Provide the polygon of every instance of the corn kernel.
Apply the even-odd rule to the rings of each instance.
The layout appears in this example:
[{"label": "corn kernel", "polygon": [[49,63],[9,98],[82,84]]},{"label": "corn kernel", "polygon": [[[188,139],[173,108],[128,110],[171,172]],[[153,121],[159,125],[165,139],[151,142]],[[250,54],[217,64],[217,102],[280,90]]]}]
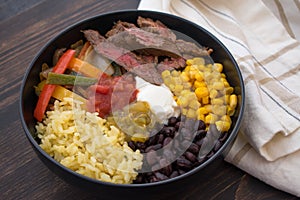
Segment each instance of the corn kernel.
[{"label": "corn kernel", "polygon": [[205,121],[205,115],[202,114],[198,114],[198,115],[197,119],[200,120]]},{"label": "corn kernel", "polygon": [[234,90],[233,87],[227,87],[225,88],[226,94],[232,94]]},{"label": "corn kernel", "polygon": [[210,95],[208,96],[212,99],[216,98],[218,94],[218,91],[216,89],[212,89],[211,91],[210,89]]},{"label": "corn kernel", "polygon": [[213,98],[215,99],[211,99],[211,104],[216,105],[223,105],[224,103],[223,99],[219,98]]},{"label": "corn kernel", "polygon": [[232,109],[236,109],[235,108],[237,104],[237,96],[235,94],[231,94],[233,95],[230,95],[229,101],[229,105]]},{"label": "corn kernel", "polygon": [[190,89],[192,86],[193,85],[189,82],[185,82],[184,81],[183,86],[185,89]]},{"label": "corn kernel", "polygon": [[212,112],[212,105],[210,104],[206,104],[208,105],[204,105],[204,107],[209,113]]},{"label": "corn kernel", "polygon": [[172,83],[168,85],[170,86],[168,86],[172,92],[173,90],[174,92],[175,87],[176,86]]},{"label": "corn kernel", "polygon": [[226,94],[224,98],[225,100],[225,102],[228,106],[229,102],[230,95],[228,95]]},{"label": "corn kernel", "polygon": [[199,72],[195,74],[195,79],[198,81],[203,81],[204,80],[204,76],[202,72],[201,71],[197,71]]},{"label": "corn kernel", "polygon": [[188,110],[188,109],[183,108],[182,110],[182,114],[185,115],[187,114]]},{"label": "corn kernel", "polygon": [[186,114],[187,117],[190,118],[196,118],[197,116],[196,111],[192,109],[188,109],[187,113]]},{"label": "corn kernel", "polygon": [[183,89],[183,85],[175,85],[174,92],[175,93],[180,93]]},{"label": "corn kernel", "polygon": [[187,72],[181,72],[180,77],[182,80],[183,81],[189,81],[189,78]]},{"label": "corn kernel", "polygon": [[206,82],[210,82],[210,80],[212,80],[214,78],[211,72],[211,71],[206,70],[204,73],[204,79]]},{"label": "corn kernel", "polygon": [[203,105],[208,104],[209,104],[210,100],[209,101],[209,96],[206,96],[202,98],[202,103]]},{"label": "corn kernel", "polygon": [[187,107],[189,103],[188,98],[187,100],[186,96],[181,96],[179,97],[180,105],[180,106],[185,107]]},{"label": "corn kernel", "polygon": [[211,124],[215,123],[218,119],[218,117],[214,114],[211,113],[205,116],[205,123],[207,124]]},{"label": "corn kernel", "polygon": [[221,116],[225,115],[227,110],[225,105],[213,105],[212,108],[212,112],[217,115],[220,116]]},{"label": "corn kernel", "polygon": [[214,89],[219,90],[223,90],[224,88],[224,83],[220,81],[216,82],[214,82],[212,86]]},{"label": "corn kernel", "polygon": [[231,125],[229,122],[225,121],[216,121],[215,123],[217,128],[220,132],[224,132],[228,131]]},{"label": "corn kernel", "polygon": [[204,107],[200,107],[198,110],[199,114],[201,115],[205,115],[209,113],[207,109]]},{"label": "corn kernel", "polygon": [[196,110],[202,105],[198,102],[200,101],[198,101],[195,99],[196,100],[192,100],[189,105],[189,107],[195,110]]},{"label": "corn kernel", "polygon": [[194,62],[193,59],[187,59],[186,61],[186,65],[193,65]]},{"label": "corn kernel", "polygon": [[204,65],[205,63],[205,62],[204,58],[200,57],[197,57],[193,59],[193,64],[200,65]]},{"label": "corn kernel", "polygon": [[225,121],[230,123],[231,124],[232,123],[231,119],[229,115],[223,115],[221,118],[222,121]]},{"label": "corn kernel", "polygon": [[206,83],[205,82],[196,80],[194,83],[194,88],[205,87],[206,87]]},{"label": "corn kernel", "polygon": [[198,99],[205,97],[209,95],[209,92],[207,88],[205,87],[200,87],[195,90],[195,94],[197,95]]},{"label": "corn kernel", "polygon": [[176,70],[173,70],[171,73],[172,76],[174,77],[178,77],[180,74],[181,73]]},{"label": "corn kernel", "polygon": [[224,82],[223,80],[224,87],[226,88],[230,87],[229,83],[225,80]]},{"label": "corn kernel", "polygon": [[234,115],[235,111],[235,109],[234,109],[229,106],[227,106],[227,112],[226,110],[227,115],[232,116]]},{"label": "corn kernel", "polygon": [[182,81],[183,82],[181,78],[182,77],[176,76],[178,77],[173,77],[173,80],[174,84],[178,85],[182,85]]},{"label": "corn kernel", "polygon": [[162,73],[162,77],[164,78],[170,76],[170,71],[168,70],[164,70]]},{"label": "corn kernel", "polygon": [[199,71],[204,72],[206,69],[207,68],[203,65],[198,65],[197,67]]},{"label": "corn kernel", "polygon": [[214,65],[215,69],[219,72],[222,72],[223,70],[223,65],[220,63],[215,63]]}]

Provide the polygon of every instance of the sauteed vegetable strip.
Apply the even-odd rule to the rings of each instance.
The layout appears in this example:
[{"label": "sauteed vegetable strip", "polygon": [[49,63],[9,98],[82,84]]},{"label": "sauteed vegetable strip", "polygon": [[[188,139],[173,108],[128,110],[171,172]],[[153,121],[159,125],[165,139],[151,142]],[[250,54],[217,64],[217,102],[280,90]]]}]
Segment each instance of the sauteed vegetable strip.
[{"label": "sauteed vegetable strip", "polygon": [[[39,96],[39,98],[36,107],[34,111],[34,116],[38,121],[42,121],[42,119],[46,110],[48,104],[52,95],[52,94],[56,87],[56,85],[49,84],[45,84],[45,85]],[[59,60],[51,72],[63,74],[67,68],[70,62],[74,56],[75,54],[75,50],[71,50],[71,49],[65,52]]]},{"label": "sauteed vegetable strip", "polygon": [[90,64],[89,63],[77,58],[73,58],[70,62],[69,67],[68,65],[69,69],[70,69],[74,71],[82,74],[89,77],[95,78],[99,78],[101,76],[105,75],[105,73],[101,71],[101,70],[94,66]]},{"label": "sauteed vegetable strip", "polygon": [[70,85],[87,86],[92,85],[96,83],[97,83],[98,79],[96,78],[92,78],[80,76],[66,74],[62,74],[50,72],[49,71],[46,82],[47,84],[64,85]]}]

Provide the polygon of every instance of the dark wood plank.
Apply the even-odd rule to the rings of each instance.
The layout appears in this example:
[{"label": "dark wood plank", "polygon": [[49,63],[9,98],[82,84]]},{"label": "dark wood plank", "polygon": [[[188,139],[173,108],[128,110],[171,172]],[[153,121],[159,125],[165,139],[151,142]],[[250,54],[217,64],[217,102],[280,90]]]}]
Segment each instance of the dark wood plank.
[{"label": "dark wood plank", "polygon": [[33,7],[38,4],[44,2],[41,0],[21,0],[23,1],[17,0],[4,0],[0,1],[0,17],[1,21],[5,21],[9,19],[9,18],[13,16],[18,15],[22,12],[23,12]]}]

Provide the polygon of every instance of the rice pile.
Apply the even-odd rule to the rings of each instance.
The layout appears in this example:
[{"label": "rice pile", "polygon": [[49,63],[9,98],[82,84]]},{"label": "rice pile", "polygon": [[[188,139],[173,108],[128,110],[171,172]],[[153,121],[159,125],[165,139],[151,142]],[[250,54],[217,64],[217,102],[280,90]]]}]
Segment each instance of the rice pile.
[{"label": "rice pile", "polygon": [[117,128],[108,124],[105,119],[98,117],[96,113],[90,113],[80,108],[80,102],[76,101],[71,98],[65,98],[63,102],[55,101],[54,106],[54,110],[46,113],[47,117],[42,122],[37,124],[36,127],[38,136],[41,140],[40,146],[51,156],[60,163],[76,172],[86,176],[108,182],[119,183],[131,183],[137,176],[137,170],[141,169],[143,157],[139,150],[134,152],[127,144],[125,140],[125,135]]}]

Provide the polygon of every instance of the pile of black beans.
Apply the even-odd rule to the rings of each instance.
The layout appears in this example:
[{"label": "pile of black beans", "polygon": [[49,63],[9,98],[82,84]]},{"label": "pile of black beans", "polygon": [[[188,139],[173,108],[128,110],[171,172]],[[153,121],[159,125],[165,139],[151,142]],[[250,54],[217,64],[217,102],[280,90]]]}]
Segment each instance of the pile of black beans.
[{"label": "pile of black beans", "polygon": [[148,183],[160,181],[176,177],[190,171],[204,162],[215,154],[226,140],[229,132],[221,133],[216,129],[215,125],[210,125],[206,132],[206,125],[203,121],[187,118],[183,116],[169,118],[167,125],[164,125],[157,133],[152,135],[146,142],[135,142],[131,141],[127,144],[134,150],[139,149],[144,156],[142,171],[138,175],[134,183],[138,184],[141,183]]}]

